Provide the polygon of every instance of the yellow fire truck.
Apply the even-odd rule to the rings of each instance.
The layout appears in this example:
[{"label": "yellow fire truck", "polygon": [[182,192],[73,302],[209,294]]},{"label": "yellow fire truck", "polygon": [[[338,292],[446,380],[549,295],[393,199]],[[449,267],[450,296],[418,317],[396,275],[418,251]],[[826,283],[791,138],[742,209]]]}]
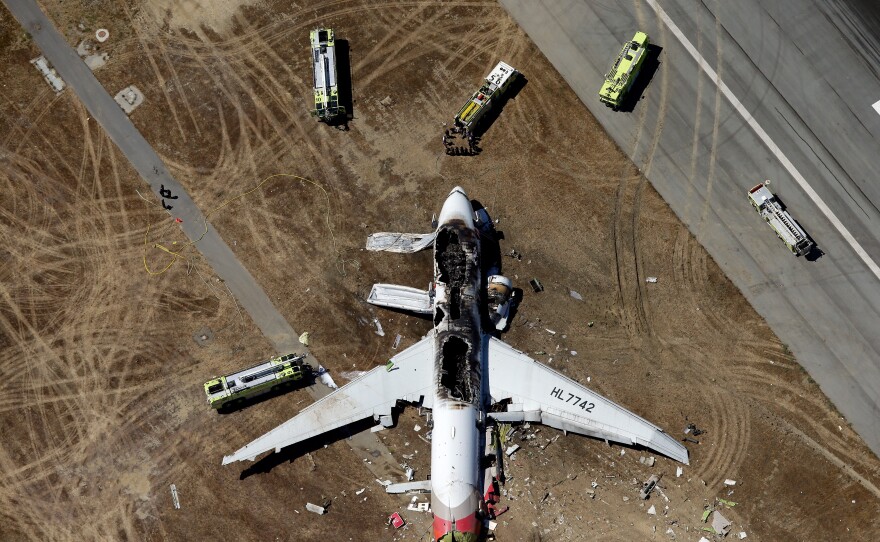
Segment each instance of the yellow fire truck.
[{"label": "yellow fire truck", "polygon": [[638,31],[633,39],[625,43],[609,72],[605,75],[605,79],[599,94],[600,101],[606,105],[616,110],[620,107],[626,95],[632,86],[646,58],[649,39],[645,33]]},{"label": "yellow fire truck", "polygon": [[215,378],[205,383],[204,387],[208,404],[213,408],[218,409],[225,408],[242,403],[246,400],[271,391],[280,389],[313,374],[312,367],[303,361],[306,355],[288,354],[274,357],[269,360],[254,366],[225,376]]}]

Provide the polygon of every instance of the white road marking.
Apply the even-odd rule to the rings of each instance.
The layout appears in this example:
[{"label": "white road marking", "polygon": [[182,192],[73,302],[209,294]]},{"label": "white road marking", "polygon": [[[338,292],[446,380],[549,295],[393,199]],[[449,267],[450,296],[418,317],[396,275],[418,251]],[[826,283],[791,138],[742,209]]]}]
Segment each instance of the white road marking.
[{"label": "white road marking", "polygon": [[[753,117],[696,49],[677,26],[660,6],[656,0],[646,0],[649,4],[695,60],[698,64],[715,83],[746,122],[767,147],[772,152],[819,209],[838,231],[878,279],[880,281],[880,268],[820,197],[775,143]],[[873,107],[880,113],[880,102],[876,102]]]},{"label": "white road marking", "polygon": [[880,101],[878,101],[871,105],[880,115]]}]

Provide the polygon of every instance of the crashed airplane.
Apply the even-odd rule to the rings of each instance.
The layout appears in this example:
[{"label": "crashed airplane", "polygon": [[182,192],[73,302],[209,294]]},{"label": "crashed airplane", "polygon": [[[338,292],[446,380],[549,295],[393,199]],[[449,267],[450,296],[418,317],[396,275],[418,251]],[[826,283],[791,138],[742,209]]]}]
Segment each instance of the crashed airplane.
[{"label": "crashed airplane", "polygon": [[[368,301],[378,305],[433,315],[434,329],[422,340],[391,358],[392,365],[377,367],[305,408],[301,413],[227,457],[222,463],[254,459],[261,453],[286,447],[331,430],[372,417],[384,426],[392,426],[392,410],[400,402],[417,403],[432,410],[431,479],[403,485],[431,490],[434,542],[472,542],[482,538],[486,517],[483,495],[492,479],[484,470],[485,448],[493,440],[486,432],[498,422],[532,422],[601,439],[649,448],[687,465],[688,450],[656,426],[502,342],[493,335],[507,326],[511,285],[507,278],[481,269],[481,228],[492,227],[484,210],[476,212],[462,187],[452,189],[442,208],[433,237],[434,255],[434,279],[429,292],[401,286],[376,284]],[[417,243],[400,252],[414,251],[431,243]],[[386,251],[394,243],[379,243]]]}]

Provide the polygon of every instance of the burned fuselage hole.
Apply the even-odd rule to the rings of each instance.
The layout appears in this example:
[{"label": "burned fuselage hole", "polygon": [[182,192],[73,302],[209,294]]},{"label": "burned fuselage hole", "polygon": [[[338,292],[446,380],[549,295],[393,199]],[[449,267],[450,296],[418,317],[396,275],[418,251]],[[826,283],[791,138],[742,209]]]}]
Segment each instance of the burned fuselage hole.
[{"label": "burned fuselage hole", "polygon": [[451,336],[443,343],[441,354],[441,385],[448,391],[451,398],[470,403],[473,399],[470,384],[470,367],[468,362],[469,346],[466,341],[456,336]]},{"label": "burned fuselage hole", "polygon": [[442,308],[438,306],[435,311],[434,318],[434,326],[437,327],[443,320],[445,316],[445,314]]},{"label": "burned fuselage hole", "polygon": [[452,229],[444,229],[437,233],[436,242],[436,252],[437,264],[440,274],[439,280],[446,284],[462,284],[467,278],[467,256],[459,238],[458,232]]}]

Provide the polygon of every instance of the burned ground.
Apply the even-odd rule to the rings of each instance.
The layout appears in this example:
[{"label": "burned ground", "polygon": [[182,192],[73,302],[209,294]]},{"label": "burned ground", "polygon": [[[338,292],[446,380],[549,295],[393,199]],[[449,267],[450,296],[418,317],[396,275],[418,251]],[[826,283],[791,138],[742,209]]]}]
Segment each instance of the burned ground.
[{"label": "burned ground", "polygon": [[[427,231],[447,192],[459,184],[487,207],[503,232],[502,254],[514,249],[524,257],[504,260],[505,273],[517,286],[538,277],[546,291],[526,294],[506,341],[681,437],[688,422],[708,431],[689,445],[693,463],[676,479],[675,464],[662,458],[651,468],[637,460],[648,453],[534,428],[513,436],[523,447],[510,462],[509,510],[499,521],[500,540],[665,539],[668,528],[684,539],[696,539],[703,507],[721,497],[739,503],[723,513],[753,540],[869,540],[878,530],[880,464],[638,171],[651,163],[629,163],[532,43],[497,4],[488,1],[375,3],[358,0],[309,3],[163,0],[75,2],[48,0],[42,3],[73,46],[100,27],[110,28],[109,63],[95,74],[112,94],[133,82],[147,98],[131,118],[206,212],[275,173],[296,173],[317,184],[280,178],[212,216],[213,224],[296,329],[311,332],[314,354],[340,380],[388,360],[397,333],[407,347],[428,331],[430,322],[372,308],[362,301],[376,280],[423,287],[431,280],[431,255],[377,255],[361,250],[370,231]],[[393,533],[383,520],[409,500],[387,497],[342,441],[246,477],[238,466],[220,467],[221,457],[293,415],[310,400],[300,389],[220,418],[204,404],[203,381],[264,359],[271,348],[207,264],[192,251],[160,275],[147,274],[168,264],[169,254],[149,248],[185,240],[155,201],[137,196],[145,186],[69,90],[55,97],[29,63],[39,52],[1,7],[0,64],[4,66],[0,106],[0,374],[2,378],[0,466],[0,540],[203,540],[221,533],[240,540],[418,539],[425,514],[403,510],[412,526]],[[307,114],[312,99],[308,30],[331,25],[350,46],[354,114],[348,133],[318,124]],[[499,59],[521,70],[529,81],[482,136],[477,157],[446,157],[439,134]],[[401,415],[398,428],[379,433],[396,456],[427,475],[426,423],[412,408]],[[669,502],[655,494],[656,517],[636,497],[640,482],[656,471]],[[661,64],[646,92],[664,91],[672,74]],[[313,516],[303,506],[332,499],[328,515]],[[639,137],[654,140],[663,128],[642,123]],[[199,345],[192,335],[208,327],[214,338]],[[173,509],[169,487],[177,486],[182,509]],[[377,335],[371,319],[380,318],[385,335]]]}]

